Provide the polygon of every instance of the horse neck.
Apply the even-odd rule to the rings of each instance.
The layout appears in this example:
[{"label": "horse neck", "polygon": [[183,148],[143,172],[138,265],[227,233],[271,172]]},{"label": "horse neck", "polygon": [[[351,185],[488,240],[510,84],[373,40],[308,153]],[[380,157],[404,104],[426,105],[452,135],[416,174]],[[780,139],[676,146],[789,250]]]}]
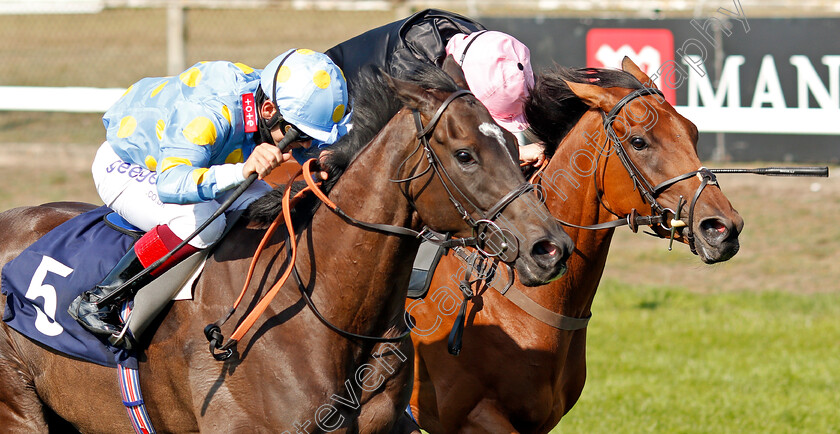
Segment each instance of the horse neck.
[{"label": "horse neck", "polygon": [[[316,292],[320,289],[341,296],[343,308],[355,312],[355,320],[346,327],[359,327],[358,333],[381,333],[380,327],[401,319],[412,261],[420,244],[415,238],[400,235],[387,234],[350,224],[323,206],[315,214],[306,240],[301,240],[300,246],[309,245],[299,258],[315,258]],[[414,126],[409,116],[402,111],[355,159],[330,192],[330,197],[347,215],[364,222],[393,225],[418,230],[420,224],[398,184],[389,180],[397,178],[396,169],[415,147]],[[367,328],[358,321],[359,317],[372,319]]]},{"label": "horse neck", "polygon": [[[402,190],[404,184],[391,181],[402,177],[396,173],[401,165],[419,144],[415,136],[415,125],[407,109],[399,112],[383,131],[375,137],[359,154],[341,177],[330,193],[330,198],[349,215],[361,221],[397,225],[412,229],[419,230],[420,223]],[[357,232],[360,236],[381,235],[381,233],[349,225],[346,230]],[[383,236],[379,238],[406,240],[406,237]],[[334,215],[325,209],[318,212],[322,215]]]},{"label": "horse neck", "polygon": [[[560,143],[540,181],[546,193],[546,205],[553,216],[567,223],[584,226],[615,220],[615,216],[607,211],[599,202],[595,179],[601,180],[606,166],[605,159],[600,157],[605,135],[598,111],[590,110],[585,114]],[[575,252],[568,261],[568,272],[564,277],[543,287],[538,291],[532,291],[536,298],[542,298],[543,305],[566,315],[579,317],[587,315],[603,272],[614,229],[588,230],[564,227],[575,243]]]}]

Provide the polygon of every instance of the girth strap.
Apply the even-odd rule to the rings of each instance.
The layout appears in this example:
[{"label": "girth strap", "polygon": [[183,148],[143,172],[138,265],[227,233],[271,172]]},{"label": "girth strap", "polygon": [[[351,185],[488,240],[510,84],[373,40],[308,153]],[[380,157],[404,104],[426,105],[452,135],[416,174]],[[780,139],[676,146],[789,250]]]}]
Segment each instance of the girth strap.
[{"label": "girth strap", "polygon": [[144,402],[140,388],[139,374],[139,370],[135,368],[130,368],[120,364],[117,367],[122,399],[135,433],[140,434],[152,434],[156,432],[153,426]]},{"label": "girth strap", "polygon": [[[152,434],[156,432],[150,418],[142,395],[139,378],[139,368],[127,366],[122,362],[117,365],[117,368],[122,400],[125,407],[135,433],[140,434]],[[129,315],[132,309],[130,301],[123,301],[119,314],[120,319],[125,323],[128,321]]]}]

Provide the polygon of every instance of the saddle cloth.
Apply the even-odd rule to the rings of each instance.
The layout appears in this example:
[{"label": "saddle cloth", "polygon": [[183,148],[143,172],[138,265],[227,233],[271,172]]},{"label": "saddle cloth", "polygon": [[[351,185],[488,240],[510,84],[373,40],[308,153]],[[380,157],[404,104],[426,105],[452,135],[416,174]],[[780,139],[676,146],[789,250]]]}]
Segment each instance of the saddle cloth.
[{"label": "saddle cloth", "polygon": [[[135,242],[135,237],[112,228],[104,222],[104,216],[113,211],[103,206],[78,216],[60,225],[45,235],[4,266],[1,273],[0,290],[7,298],[3,319],[9,326],[25,336],[63,354],[105,366],[115,367],[119,365],[136,368],[136,361],[134,353],[110,345],[106,337],[92,334],[76,322],[67,312],[70,302],[82,293],[98,284]],[[188,297],[190,288],[186,287]]]}]

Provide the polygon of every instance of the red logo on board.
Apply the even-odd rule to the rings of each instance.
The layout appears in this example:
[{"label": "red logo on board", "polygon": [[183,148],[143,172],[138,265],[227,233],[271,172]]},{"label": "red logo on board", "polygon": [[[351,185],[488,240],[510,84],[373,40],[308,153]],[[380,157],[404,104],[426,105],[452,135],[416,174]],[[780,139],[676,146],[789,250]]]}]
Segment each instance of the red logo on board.
[{"label": "red logo on board", "polygon": [[244,131],[247,133],[252,133],[257,131],[257,115],[254,95],[251,93],[242,94],[243,121],[244,123]]},{"label": "red logo on board", "polygon": [[[657,76],[657,72],[664,63],[674,60],[674,40],[672,32],[668,29],[619,29],[597,28],[589,31],[587,35],[587,66],[595,67],[620,68],[623,57],[627,56],[632,60],[649,76]],[[661,74],[653,80],[655,84],[662,91],[667,101],[676,106],[676,92],[674,87],[662,82]]]}]

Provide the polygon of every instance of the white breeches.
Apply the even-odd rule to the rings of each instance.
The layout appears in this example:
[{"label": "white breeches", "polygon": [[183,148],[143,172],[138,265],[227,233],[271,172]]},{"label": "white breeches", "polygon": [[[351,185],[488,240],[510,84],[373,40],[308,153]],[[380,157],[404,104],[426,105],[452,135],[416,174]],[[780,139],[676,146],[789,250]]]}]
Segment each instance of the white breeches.
[{"label": "white breeches", "polygon": [[[141,166],[122,161],[106,140],[98,150],[92,166],[92,172],[96,189],[104,203],[129,222],[142,230],[147,231],[159,225],[167,225],[180,239],[185,239],[191,234],[214,213],[232,190],[212,201],[189,204],[164,203],[159,200],[156,187],[157,174]],[[216,219],[188,243],[195,247],[204,248],[219,239],[223,233],[226,223],[224,214]],[[271,187],[265,181],[257,180],[232,204],[228,211],[244,209],[252,202],[270,191]]]}]

